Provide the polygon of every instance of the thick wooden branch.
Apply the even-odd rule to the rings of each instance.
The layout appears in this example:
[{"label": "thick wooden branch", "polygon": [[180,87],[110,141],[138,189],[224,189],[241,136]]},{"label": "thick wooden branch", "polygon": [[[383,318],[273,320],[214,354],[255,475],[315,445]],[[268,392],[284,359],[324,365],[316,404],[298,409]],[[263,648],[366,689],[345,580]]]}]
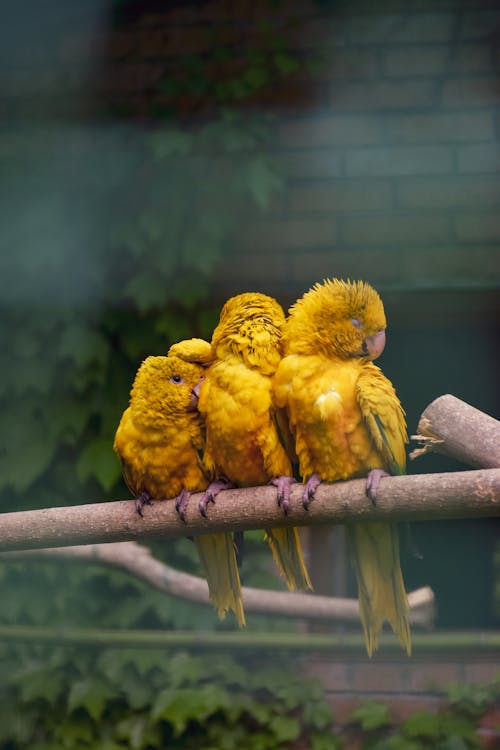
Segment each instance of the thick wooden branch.
[{"label": "thick wooden branch", "polygon": [[376,507],[366,498],[364,479],[320,485],[307,511],[301,505],[301,484],[292,488],[291,507],[287,516],[277,507],[276,488],[269,486],[225,491],[218,496],[216,504],[210,506],[208,519],[203,518],[198,511],[199,494],[192,496],[185,524],[180,520],[172,502],[164,501],[145,508],[143,519],[136,513],[133,501],[119,501],[0,514],[0,551],[52,547],[154,538],[169,538],[228,530],[262,529],[290,525],[302,525],[380,520],[390,521],[459,518],[500,515],[500,469],[485,470],[382,478]]},{"label": "thick wooden branch", "polygon": [[447,394],[436,399],[423,412],[418,425],[418,434],[411,438],[421,444],[410,454],[410,458],[416,458],[428,452],[437,452],[459,460],[471,466],[489,468],[500,467],[500,422],[488,415],[451,395]]},{"label": "thick wooden branch", "polygon": [[[210,606],[207,583],[204,579],[172,568],[153,557],[149,549],[134,542],[75,546],[63,548],[50,548],[2,553],[0,557],[5,560],[74,559],[89,563],[103,564],[124,570],[167,594]],[[242,591],[245,610],[249,612],[312,620],[359,623],[359,608],[357,599],[320,596],[302,593],[265,590],[243,586]],[[409,593],[410,616],[411,624],[428,628],[432,627],[435,615],[434,594],[428,586]]]}]

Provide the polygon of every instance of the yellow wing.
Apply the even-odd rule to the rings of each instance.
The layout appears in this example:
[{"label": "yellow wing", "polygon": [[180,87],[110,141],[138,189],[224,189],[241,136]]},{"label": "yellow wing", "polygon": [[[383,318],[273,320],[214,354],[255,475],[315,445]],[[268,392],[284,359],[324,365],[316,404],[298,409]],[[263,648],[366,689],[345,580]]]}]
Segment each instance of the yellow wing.
[{"label": "yellow wing", "polygon": [[[193,390],[198,383],[203,371],[198,365],[171,355],[167,357],[152,357],[145,361],[136,376],[131,394],[131,402],[121,418],[115,437],[114,448],[122,463],[124,478],[132,493],[137,495],[146,492],[154,501],[177,497],[184,490],[194,492],[206,489],[208,481],[198,455],[204,446],[201,418],[192,403]],[[232,533],[217,533],[197,536],[195,542],[208,584],[209,594],[220,618],[224,617],[229,609],[233,610],[239,625],[245,624],[240,582]]]},{"label": "yellow wing", "polygon": [[357,381],[356,392],[357,400],[370,435],[383,459],[387,470],[392,474],[404,474],[406,466],[405,445],[408,441],[405,419],[405,414],[391,382],[386,378],[378,367],[371,363],[367,363],[363,369]]},{"label": "yellow wing", "polygon": [[[384,620],[388,621],[410,656],[411,650],[411,638],[409,622],[409,609],[400,564],[398,532],[395,525],[379,522],[372,522],[364,524],[350,524],[349,535],[353,551],[359,591],[360,614],[365,632],[366,645],[369,656],[377,648],[379,636]],[[385,464],[385,468],[392,474],[402,474],[405,470],[405,445],[408,441],[404,413],[393,386],[376,365],[367,362],[357,382],[357,399],[370,435]]]}]

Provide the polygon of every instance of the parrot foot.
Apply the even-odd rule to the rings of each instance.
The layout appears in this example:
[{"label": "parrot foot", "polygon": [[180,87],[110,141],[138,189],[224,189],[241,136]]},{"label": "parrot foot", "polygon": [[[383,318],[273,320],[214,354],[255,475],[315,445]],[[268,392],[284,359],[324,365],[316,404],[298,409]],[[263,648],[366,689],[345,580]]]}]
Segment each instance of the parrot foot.
[{"label": "parrot foot", "polygon": [[269,483],[277,488],[277,498],[278,506],[283,508],[285,515],[287,515],[290,505],[290,495],[291,485],[297,481],[291,476],[282,475],[282,476],[273,477],[269,482]]},{"label": "parrot foot", "polygon": [[220,477],[219,479],[212,481],[203,494],[199,502],[199,511],[203,517],[207,518],[207,507],[210,502],[215,504],[215,499],[219,492],[228,489],[232,489],[236,487],[236,485],[225,477]]},{"label": "parrot foot", "polygon": [[189,501],[191,494],[186,488],[183,488],[177,497],[176,496],[175,508],[179,516],[184,523],[186,523],[186,519],[185,515],[188,507]]},{"label": "parrot foot", "polygon": [[302,503],[303,507],[307,510],[310,502],[314,497],[316,490],[321,482],[321,477],[318,473],[313,473],[308,479],[304,487],[302,498]]},{"label": "parrot foot", "polygon": [[143,517],[143,507],[146,505],[153,505],[153,501],[148,493],[144,491],[135,500],[135,509],[139,516]]},{"label": "parrot foot", "polygon": [[388,473],[381,469],[372,469],[367,476],[365,492],[368,498],[372,501],[373,505],[376,505],[378,487],[381,479],[384,477],[390,476]]}]

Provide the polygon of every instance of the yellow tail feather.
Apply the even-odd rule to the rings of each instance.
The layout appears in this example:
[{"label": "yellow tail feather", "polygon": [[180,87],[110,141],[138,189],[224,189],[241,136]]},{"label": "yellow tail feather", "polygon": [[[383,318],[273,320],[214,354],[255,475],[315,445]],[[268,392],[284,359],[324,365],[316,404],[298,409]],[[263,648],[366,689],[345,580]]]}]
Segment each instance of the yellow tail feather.
[{"label": "yellow tail feather", "polygon": [[302,589],[302,590],[313,589],[305,563],[297,529],[293,527],[287,527],[283,528],[266,529],[265,534],[265,538],[268,542],[271,548],[272,554],[280,573],[284,578],[289,590]]},{"label": "yellow tail feather", "polygon": [[209,596],[215,607],[220,619],[224,619],[228,610],[231,609],[234,613],[239,626],[245,626],[245,618],[242,599],[241,585],[232,535],[228,533],[199,535],[195,540],[199,555],[204,569],[209,591]]},{"label": "yellow tail feather", "polygon": [[349,538],[353,549],[358,587],[360,615],[364,630],[366,647],[369,657],[378,647],[379,636],[384,621],[388,621],[409,656],[411,652],[411,638],[409,622],[409,608],[400,565],[398,533],[394,524],[375,522],[348,525]]}]

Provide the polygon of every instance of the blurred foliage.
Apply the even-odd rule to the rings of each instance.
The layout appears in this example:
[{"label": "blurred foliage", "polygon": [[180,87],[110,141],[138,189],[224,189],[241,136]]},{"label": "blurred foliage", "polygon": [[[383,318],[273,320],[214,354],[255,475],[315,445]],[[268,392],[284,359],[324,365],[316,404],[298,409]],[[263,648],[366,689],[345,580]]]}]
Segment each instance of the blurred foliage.
[{"label": "blurred foliage", "polygon": [[[235,231],[242,212],[265,210],[282,182],[263,154],[273,122],[265,117],[242,117],[225,110],[215,119],[189,130],[165,124],[140,133],[130,129],[108,130],[22,131],[5,139],[10,145],[1,184],[8,199],[2,213],[0,266],[9,282],[1,301],[0,336],[6,365],[0,370],[0,419],[3,439],[0,448],[0,509],[6,511],[130,496],[121,479],[120,464],[112,449],[114,434],[136,370],[145,355],[165,352],[173,341],[192,336],[210,337],[219,313],[211,301],[211,282],[222,254]],[[128,607],[126,587],[112,588],[110,571],[100,571],[93,596],[87,598],[86,587],[94,584],[93,575],[64,566],[58,589],[62,603],[58,612],[85,611],[87,602],[95,601],[81,621],[91,623]],[[42,565],[29,581],[29,574],[6,573],[3,616],[9,619],[24,606],[22,591],[27,586],[26,602],[54,598],[51,576]],[[247,535],[246,580],[269,588],[277,583],[270,575],[270,559],[258,533]],[[201,573],[193,545],[184,539],[167,545],[155,544],[155,553],[174,566]],[[161,620],[162,627],[186,627],[186,621],[200,619],[194,605],[175,603],[171,619]],[[129,594],[134,606],[150,613],[140,622],[147,627],[157,624],[150,611],[152,593],[145,587],[139,590],[132,581]],[[167,607],[164,597],[156,595],[158,609]],[[124,612],[121,624],[134,625]],[[44,612],[33,617],[42,623]]]},{"label": "blurred foliage", "polygon": [[301,677],[296,659],[274,654],[271,662],[267,655],[236,656],[221,652],[200,655],[181,650],[135,649],[75,649],[68,647],[0,646],[2,669],[0,676],[0,746],[9,750],[114,749],[152,750],[161,747],[188,750],[340,750],[354,747],[365,750],[479,750],[484,746],[480,732],[486,737],[499,706],[500,682],[475,687],[451,686],[447,703],[437,712],[419,711],[400,723],[391,720],[389,707],[381,701],[367,701],[358,705],[345,725],[336,725],[325,695],[317,682]]},{"label": "blurred foliage", "polygon": [[[0,305],[0,344],[5,360],[0,372],[0,512],[128,497],[112,447],[114,434],[136,371],[144,356],[165,352],[172,342],[190,336],[210,337],[218,316],[210,291],[221,259],[236,239],[240,218],[266,211],[283,181],[265,151],[275,123],[268,115],[238,114],[230,106],[241,99],[242,90],[234,86],[216,99],[209,118],[189,125],[155,110],[146,124],[123,125],[109,119],[90,124],[46,118],[0,126],[0,272],[5,283]],[[275,748],[300,735],[304,728],[319,735],[329,718],[319,696],[301,706],[303,684],[284,670],[245,671],[230,659],[166,653],[109,651],[96,656],[80,650],[4,646],[1,651],[1,690],[6,702],[0,709],[0,747],[13,748],[199,747],[199,736],[210,738],[203,747]],[[220,623],[212,609],[170,598],[121,572],[77,564],[4,562],[0,567],[1,622],[12,624],[138,628],[234,628],[232,618]],[[271,572],[271,559],[260,532],[246,535],[244,582],[269,588],[280,585]],[[184,570],[201,573],[195,547],[189,540],[152,544],[155,555]],[[272,629],[294,626],[276,619],[249,616],[249,627]],[[294,68],[283,51],[272,61],[281,78]],[[186,57],[180,66],[190,74],[192,84],[198,76],[198,62]],[[254,71],[247,76],[250,89],[259,83]]]},{"label": "blurred foliage", "polygon": [[0,409],[3,441],[0,447],[0,496],[3,508],[73,502],[115,489],[121,469],[112,452],[113,435],[137,366],[146,354],[164,352],[172,341],[191,336],[210,337],[217,313],[210,305],[210,280],[243,210],[265,210],[282,181],[262,155],[270,125],[266,118],[243,118],[225,111],[216,119],[188,133],[169,124],[141,134],[124,129],[116,133],[75,130],[12,135],[1,186],[9,196],[2,210],[1,271],[9,283],[1,302],[0,338],[7,366],[0,373]]},{"label": "blurred foliage", "polygon": [[265,660],[252,658],[252,664],[220,653],[200,656],[181,651],[171,652],[147,649],[103,650],[96,653],[55,648],[48,651],[39,647],[22,646],[14,649],[2,661],[3,668],[0,678],[0,746],[12,750],[52,750],[90,748],[94,750],[177,748],[185,750],[272,750],[291,747],[305,735],[308,739],[308,747],[318,750],[336,748],[336,739],[331,733],[331,714],[318,684],[298,678],[296,670],[282,659],[271,668]]},{"label": "blurred foliage", "polygon": [[[362,750],[479,750],[485,747],[496,747],[494,743],[498,740],[498,733],[489,737],[488,732],[492,728],[491,717],[497,716],[497,730],[500,731],[497,712],[500,699],[500,677],[487,685],[468,685],[454,684],[449,687],[445,704],[438,712],[418,711],[397,725],[391,718],[389,706],[380,701],[365,701],[354,710],[347,725],[343,729],[340,736],[348,746],[354,746]],[[484,732],[484,742],[480,732]]]},{"label": "blurred foliage", "polygon": [[[268,108],[273,108],[273,93],[279,98],[284,83],[296,74],[304,82],[324,65],[327,58],[326,46],[322,41],[304,48],[296,40],[301,37],[302,10],[280,0],[269,0],[267,14],[265,5],[240,7],[236,16],[230,9],[216,11],[217,23],[208,22],[202,12],[209,3],[203,1],[181,8],[187,11],[188,22],[195,27],[196,41],[194,45],[187,42],[188,52],[183,55],[178,54],[174,42],[172,51],[163,58],[163,73],[152,85],[150,115],[154,117],[196,113],[210,116],[221,107],[236,105],[247,109],[257,104],[262,108],[262,96]],[[143,20],[148,28],[148,13],[157,14],[158,7],[153,0],[114,0],[112,14],[114,24],[121,28],[133,28]],[[187,21],[177,19],[175,4],[170,3],[170,15],[164,15],[164,24],[177,28]],[[115,113],[121,116],[134,115],[134,103],[125,101],[122,97]],[[328,10],[328,6],[334,5],[334,0],[315,0],[319,10]],[[198,5],[202,15],[197,19],[194,5]]]}]

